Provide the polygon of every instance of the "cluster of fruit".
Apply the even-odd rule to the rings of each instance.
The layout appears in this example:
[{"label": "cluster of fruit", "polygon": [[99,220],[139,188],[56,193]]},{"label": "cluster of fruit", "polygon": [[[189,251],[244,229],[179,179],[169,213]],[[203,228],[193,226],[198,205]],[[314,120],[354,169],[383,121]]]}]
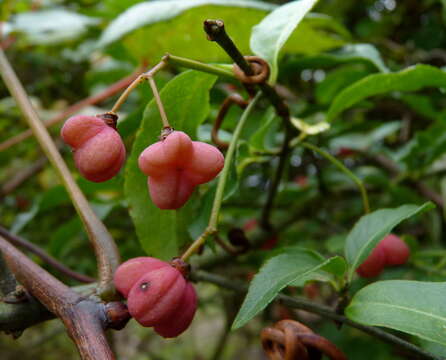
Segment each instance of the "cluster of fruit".
[{"label": "cluster of fruit", "polygon": [[368,257],[356,270],[361,277],[368,278],[378,276],[386,266],[393,266],[402,265],[407,262],[410,255],[410,250],[406,243],[399,237],[393,234],[389,234],[381,240]]},{"label": "cluster of fruit", "polygon": [[[123,263],[115,273],[114,280],[116,288],[127,300],[127,305],[130,313],[141,325],[152,328],[163,337],[176,337],[188,328],[194,316],[197,305],[197,298],[195,290],[175,262],[169,263],[150,257],[138,257]],[[217,176],[224,166],[224,157],[217,148],[203,142],[193,141],[184,132],[171,130],[159,141],[146,148],[139,157],[138,163],[142,172],[148,176],[148,187],[151,200],[161,209],[177,209],[183,206],[189,198],[197,185],[208,182]],[[74,116],[67,120],[61,131],[62,139],[72,147],[76,166],[84,177],[95,182],[107,181],[118,173],[125,161],[126,155],[125,147],[116,129],[116,120],[106,114],[97,116]],[[410,255],[410,250],[403,240],[391,233],[380,241],[369,256],[356,270],[361,277],[377,277],[385,267],[404,264]],[[278,238],[274,236],[262,245],[262,249],[271,249],[276,245]],[[250,231],[258,226],[257,221],[253,220],[245,224],[244,231]]]},{"label": "cluster of fruit", "polygon": [[[197,185],[208,182],[217,176],[224,166],[224,157],[216,147],[199,141],[192,141],[188,135],[180,131],[172,131],[160,141],[151,145],[143,151],[139,158],[139,166],[143,173],[148,175],[148,184],[149,192],[153,202],[161,209],[177,209],[183,206],[189,198]],[[106,114],[97,116],[86,116],[82,115],[74,116],[67,120],[61,131],[61,137],[73,150],[76,167],[85,178],[91,181],[98,182],[109,180],[119,172],[125,160],[126,152],[123,142],[116,129],[116,121]]]},{"label": "cluster of fruit", "polygon": [[[188,328],[194,316],[197,305],[197,297],[194,288],[186,279],[184,275],[176,266],[177,262],[168,263],[151,257],[138,257],[121,264],[115,273],[114,280],[117,290],[126,298],[129,312],[141,325],[153,328],[160,335],[167,338],[178,336]],[[183,206],[189,198],[197,185],[208,182],[217,176],[224,166],[224,157],[216,147],[197,141],[192,141],[185,132],[171,130],[166,132],[161,141],[152,144],[141,153],[138,163],[142,172],[148,176],[148,190],[153,203],[161,209],[177,209]],[[74,116],[67,120],[61,131],[61,137],[73,149],[75,164],[82,175],[90,181],[99,182],[109,180],[119,172],[125,162],[126,152],[123,142],[116,129],[116,118],[109,114],[95,116]]]}]

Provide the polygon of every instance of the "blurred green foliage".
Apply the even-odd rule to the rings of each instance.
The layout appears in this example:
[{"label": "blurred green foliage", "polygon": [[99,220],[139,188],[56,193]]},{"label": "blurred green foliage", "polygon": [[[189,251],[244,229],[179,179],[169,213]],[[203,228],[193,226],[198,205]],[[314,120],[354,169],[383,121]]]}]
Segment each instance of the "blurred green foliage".
[{"label": "blurred green foliage", "polygon": [[[414,184],[421,181],[445,199],[445,107],[446,19],[445,0],[415,0],[320,0],[290,37],[278,59],[278,89],[288,102],[293,116],[309,124],[331,120],[329,129],[311,137],[310,141],[336,157],[363,181],[368,191],[372,209],[393,208],[409,203],[422,204],[427,200]],[[133,71],[141,63],[156,64],[166,52],[203,61],[229,62],[227,55],[215,44],[206,40],[201,22],[207,17],[223,19],[230,34],[244,53],[249,54],[250,31],[270,10],[288,1],[222,1],[172,10],[168,0],[162,1],[157,14],[133,11],[131,17],[118,18],[140,0],[4,0],[0,5],[2,44],[42,119],[49,119],[74,103],[99,92]],[[352,181],[321,156],[298,146],[291,152],[272,213],[273,225],[293,215],[294,220],[279,232],[278,250],[291,246],[307,247],[326,256],[343,255],[346,236],[363,212],[360,194]],[[3,193],[6,187],[43,155],[32,137],[0,153],[0,224],[40,246],[71,268],[91,276],[95,275],[95,259],[77,215],[51,167],[46,165],[11,192]],[[115,348],[121,359],[262,359],[258,331],[279,318],[277,304],[272,305],[245,327],[230,334],[220,355],[212,357],[223,330],[225,319],[238,310],[242,299],[210,285],[199,284],[200,310],[191,330],[177,340],[166,341],[156,338],[151,330],[131,325],[113,336]],[[258,219],[277,165],[277,159],[269,153],[278,148],[283,140],[283,128],[264,99],[246,124],[237,153],[237,185],[223,204],[219,227],[223,240],[230,229],[243,226],[250,219]],[[441,282],[446,277],[445,222],[443,210],[438,208],[401,224],[394,230],[405,238],[412,250],[410,264],[383,272],[381,280],[404,279]],[[67,147],[62,147],[62,152],[81,188],[114,237],[124,259],[144,255],[141,245],[152,239],[139,239],[129,212],[133,200],[124,191],[124,175],[133,169],[128,168],[110,181],[98,185],[79,178]],[[17,342],[4,335],[0,337],[1,359],[77,359],[76,351],[58,323],[53,321],[27,330]],[[363,359],[365,351],[377,359],[394,359],[400,356],[392,347],[345,326],[340,331],[328,321],[297,311],[294,315],[334,342],[347,353],[349,359]],[[130,155],[133,143],[154,141],[156,123],[148,133],[138,133],[145,108],[153,97],[145,84],[130,97],[121,110],[119,128]],[[246,95],[239,85],[219,79],[201,109],[191,107],[198,139],[209,142],[211,126],[229,88]],[[26,125],[5,86],[0,81],[0,143],[26,130]],[[269,251],[255,251],[212,269],[229,277],[245,279],[273,254]],[[181,225],[195,236],[206,220],[215,186],[211,184],[199,189],[191,202],[188,216],[196,220]],[[220,132],[222,138],[229,138],[240,116],[240,109],[233,108],[229,112]],[[108,111],[116,100],[116,96],[84,109],[82,113],[95,114]],[[335,294],[327,283],[318,283],[318,295],[313,301],[330,302]],[[161,88],[182,69],[170,68],[156,77]],[[422,341],[421,346],[439,354],[446,353],[443,346]],[[398,172],[396,176],[378,161],[382,157],[392,160]],[[369,282],[355,278],[351,285],[352,295]],[[77,283],[31,257],[71,286]],[[285,292],[306,295],[300,286]],[[187,104],[177,110],[177,114],[187,115]],[[61,125],[55,125],[49,130],[56,137]],[[171,98],[168,106],[175,110],[175,100]],[[212,256],[212,251],[207,249],[204,256]]]}]

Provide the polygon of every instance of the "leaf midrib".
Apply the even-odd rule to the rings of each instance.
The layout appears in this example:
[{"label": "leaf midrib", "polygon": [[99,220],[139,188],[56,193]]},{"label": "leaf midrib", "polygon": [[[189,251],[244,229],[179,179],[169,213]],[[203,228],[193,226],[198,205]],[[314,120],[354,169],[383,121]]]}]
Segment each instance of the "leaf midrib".
[{"label": "leaf midrib", "polygon": [[354,304],[352,304],[352,307],[361,306],[379,306],[392,309],[393,308],[404,310],[408,312],[413,313],[425,315],[434,319],[441,320],[439,321],[446,322],[446,315],[445,317],[441,317],[427,312],[404,306],[385,303],[379,302],[371,302],[369,301],[365,302],[361,302],[359,301]]}]

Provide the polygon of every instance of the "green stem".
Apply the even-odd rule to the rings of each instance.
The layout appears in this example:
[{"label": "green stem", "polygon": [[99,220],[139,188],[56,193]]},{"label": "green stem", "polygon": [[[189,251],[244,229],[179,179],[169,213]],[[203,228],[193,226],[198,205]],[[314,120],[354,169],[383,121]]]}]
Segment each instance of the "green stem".
[{"label": "green stem", "polygon": [[213,65],[208,64],[193,60],[168,54],[163,57],[163,61],[164,61],[170,64],[187,68],[224,77],[228,78],[235,79],[235,76],[232,70],[227,69]]},{"label": "green stem", "polygon": [[225,185],[228,177],[238,141],[242,130],[250,114],[255,106],[261,95],[257,94],[254,98],[249,104],[243,113],[236,127],[231,140],[228,150],[226,154],[224,167],[221,175],[218,182],[216,193],[213,206],[209,223],[209,228],[215,228],[217,225],[219,212],[221,207]]},{"label": "green stem", "polygon": [[39,118],[18,78],[11,66],[3,51],[0,48],[0,73],[6,85],[28,123],[35,136],[43,150],[57,172],[71,199],[83,223],[91,243],[94,249],[98,263],[99,273],[99,292],[106,294],[113,293],[113,275],[115,268],[119,265],[120,259],[117,248],[108,230],[92,210],[87,200],[74,180],[68,168],[43,123]]},{"label": "green stem", "polygon": [[184,262],[192,255],[199,250],[206,240],[207,236],[214,234],[217,230],[218,217],[222,202],[224,193],[224,189],[228,178],[237,144],[242,130],[245,123],[260,97],[260,93],[258,93],[249,104],[243,113],[234,131],[227,153],[226,153],[224,166],[221,174],[219,178],[210,218],[207,228],[191,245],[181,257]]},{"label": "green stem", "polygon": [[315,152],[319,154],[328,160],[351,179],[357,186],[361,194],[365,213],[369,213],[370,209],[368,197],[367,192],[363,183],[358,177],[343,164],[329,153],[314,145],[310,143],[304,142],[303,141],[302,146]]}]

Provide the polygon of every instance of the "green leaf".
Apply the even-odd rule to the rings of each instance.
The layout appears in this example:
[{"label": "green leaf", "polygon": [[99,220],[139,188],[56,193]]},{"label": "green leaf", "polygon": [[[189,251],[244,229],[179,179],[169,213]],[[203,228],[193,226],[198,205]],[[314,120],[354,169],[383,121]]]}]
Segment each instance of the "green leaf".
[{"label": "green leaf", "polygon": [[[191,215],[190,202],[180,210],[161,210],[154,205],[149,196],[147,186],[147,178],[140,170],[137,163],[140,153],[149,145],[157,141],[162,125],[158,109],[154,100],[152,99],[144,112],[144,116],[134,142],[131,154],[127,162],[125,173],[125,193],[130,206],[130,214],[135,225],[137,234],[143,248],[149,255],[164,259],[168,259],[178,254],[178,246],[188,240],[187,224]],[[169,82],[162,90],[160,94],[170,123],[175,129],[186,132],[191,138],[195,138],[198,126],[206,117],[209,111],[209,91],[216,80],[216,76],[194,71],[188,71],[179,75]]]},{"label": "green leaf", "polygon": [[388,122],[370,131],[361,133],[350,133],[346,135],[335,137],[330,143],[330,147],[333,149],[347,148],[355,150],[365,151],[374,145],[380,142],[397,131],[401,128],[401,124],[398,120],[393,122]]},{"label": "green leaf", "polygon": [[345,88],[355,82],[370,74],[370,71],[366,69],[361,65],[355,64],[351,64],[340,67],[328,73],[323,81],[318,84],[316,88],[315,95],[318,102],[322,104],[330,104],[337,95]]},{"label": "green leaf", "polygon": [[446,149],[446,125],[444,121],[437,121],[425,130],[417,132],[412,140],[412,144],[408,152],[401,159],[407,164],[408,169],[419,174],[426,170],[432,163],[445,153]]},{"label": "green leaf", "polygon": [[248,38],[251,27],[260,21],[268,11],[272,10],[276,6],[260,1],[238,0],[165,0],[163,1],[146,1],[133,6],[119,16],[106,28],[101,37],[98,46],[107,46],[113,43],[123,44],[129,53],[137,59],[150,59],[154,61],[161,58],[166,52],[172,52],[176,55],[191,58],[202,61],[212,61],[216,62],[229,60],[226,54],[213,43],[206,40],[202,26],[204,20],[208,18],[215,18],[224,19],[226,27],[237,45],[243,53],[249,53]]},{"label": "green leaf", "polygon": [[439,357],[446,358],[446,346],[439,344],[439,343],[427,341],[423,339],[420,339],[420,346],[425,350]]},{"label": "green leaf", "polygon": [[[49,237],[49,243],[48,248],[51,254],[57,257],[63,256],[62,252],[67,250],[67,240],[73,240],[72,239],[76,236],[78,236],[85,231],[82,223],[78,216],[73,216],[70,220],[66,221],[58,227],[53,230]],[[103,221],[118,204],[116,203],[109,203],[105,204],[101,203],[90,203],[91,206],[96,215]],[[71,246],[73,244],[69,241]]]},{"label": "green leaf", "polygon": [[322,268],[316,271],[310,273],[289,284],[290,286],[303,287],[307,281],[312,281],[312,280],[331,283],[335,288],[337,290],[339,290],[336,282],[336,278],[342,278],[347,270],[347,264],[344,258],[340,256],[335,256],[331,258],[329,263],[328,263]]},{"label": "green leaf", "polygon": [[261,125],[259,127],[249,138],[249,145],[253,148],[257,150],[264,150],[266,149],[271,150],[276,146],[275,139],[278,129],[280,125],[280,121],[273,107],[268,107],[262,119]]},{"label": "green leaf", "polygon": [[325,260],[322,256],[315,252],[310,250],[293,248],[295,249],[288,249],[286,253],[283,253],[268,260],[261,268],[259,272],[252,280],[247,295],[233,324],[231,329],[237,329],[245,324],[268,305],[284,287],[305,277],[329,266],[332,261],[338,257],[332,258]]},{"label": "green leaf", "polygon": [[28,44],[54,44],[75,39],[87,31],[88,27],[100,23],[99,19],[89,17],[65,10],[61,9],[50,9],[52,10],[35,11],[23,13],[15,15],[10,23],[11,27],[10,31],[25,35]]},{"label": "green leaf", "polygon": [[336,97],[331,105],[327,114],[327,121],[331,121],[339,115],[340,113],[361,101],[369,97],[396,91],[416,91],[425,87],[433,87],[446,88],[446,72],[432,66],[426,65],[416,65],[396,73],[382,74],[372,74],[358,81],[345,89]]},{"label": "green leaf", "polygon": [[446,293],[446,282],[428,282],[397,280],[376,282],[360,290],[346,309],[346,315],[351,319],[360,323],[375,326],[383,326],[414,335],[427,340],[446,345],[446,304],[444,300]]},{"label": "green leaf", "polygon": [[432,202],[427,202],[421,206],[409,204],[392,209],[381,209],[361,217],[359,221],[356,223],[346,239],[345,252],[346,261],[350,264],[349,275],[349,281],[351,281],[354,271],[368,256],[381,239],[391,232],[394,227],[404,220],[435,207]]},{"label": "green leaf", "polygon": [[250,42],[250,46],[253,52],[267,61],[271,67],[271,74],[270,78],[273,83],[276,81],[278,72],[278,59],[280,51],[294,30],[305,16],[313,7],[318,0],[297,0],[279,7],[268,15],[257,25],[253,28]]},{"label": "green leaf", "polygon": [[295,64],[302,68],[324,68],[346,63],[363,63],[371,65],[376,69],[385,73],[390,71],[385,65],[378,50],[373,45],[367,44],[349,44],[341,48],[330,52],[306,57],[298,60]]}]

